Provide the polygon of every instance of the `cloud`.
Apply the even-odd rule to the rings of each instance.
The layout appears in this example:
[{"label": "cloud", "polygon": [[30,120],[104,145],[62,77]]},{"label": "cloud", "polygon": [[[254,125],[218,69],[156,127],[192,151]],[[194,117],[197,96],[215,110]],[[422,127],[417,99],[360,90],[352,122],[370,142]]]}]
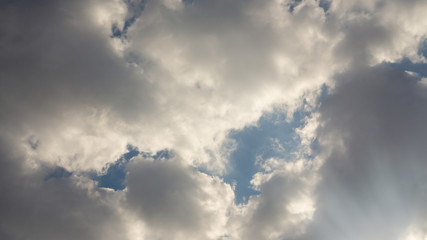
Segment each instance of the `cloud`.
[{"label": "cloud", "polygon": [[[296,41],[308,37],[304,29],[309,26],[314,34],[321,35],[324,21],[323,11],[313,3],[308,3],[293,19],[286,9],[274,13],[276,17],[286,17],[288,22],[277,27],[275,19],[262,19],[276,7],[275,3],[242,3],[198,1],[186,6],[178,1],[148,1],[144,6],[144,15],[132,8],[129,12],[125,3],[113,0],[101,3],[97,1],[58,2],[46,1],[42,4],[22,2],[6,4],[2,16],[5,35],[2,39],[3,52],[2,57],[2,107],[5,113],[2,120],[4,128],[18,143],[23,137],[38,139],[40,148],[35,153],[43,161],[54,162],[70,170],[100,170],[105,164],[115,160],[124,152],[128,143],[134,144],[144,151],[155,152],[166,148],[175,150],[187,161],[205,165],[218,171],[223,171],[226,159],[219,151],[228,129],[242,127],[257,120],[274,103],[285,103],[291,108],[298,106],[300,95],[323,84],[326,61],[311,62],[314,54],[320,55],[328,46],[327,41]],[[123,26],[130,18],[135,18],[134,23],[127,29],[126,38],[110,38],[112,25]],[[301,65],[312,65],[309,71]]]},{"label": "cloud", "polygon": [[121,218],[113,204],[113,196],[108,192],[97,190],[93,183],[77,176],[66,176],[44,177],[51,171],[49,166],[45,166],[43,170],[35,172],[28,171],[22,162],[25,155],[11,150],[9,143],[1,142],[0,153],[0,188],[1,192],[0,205],[0,238],[9,240],[28,239],[102,239],[127,239],[125,226],[121,222]]},{"label": "cloud", "polygon": [[425,106],[427,99],[427,90],[418,79],[401,71],[395,70],[385,65],[372,68],[356,69],[337,77],[338,84],[333,94],[324,100],[320,109],[319,143],[324,157],[324,164],[319,171],[321,180],[316,190],[316,212],[310,229],[304,239],[400,239],[412,225],[423,226],[426,219],[424,203],[426,199],[426,176],[424,172],[427,163],[425,159],[426,152],[424,146],[427,136],[423,124],[427,117]]},{"label": "cloud", "polygon": [[159,160],[136,158],[129,166],[129,172],[127,178],[126,204],[131,212],[136,212],[150,230],[146,233],[150,238],[171,239],[216,239],[223,234],[227,220],[226,216],[233,206],[234,194],[230,186],[224,183],[217,177],[212,177],[182,165],[178,159],[174,158],[166,160]]},{"label": "cloud", "polygon": [[[410,61],[416,71],[426,61],[421,51],[427,35],[426,2],[421,0],[361,1],[220,0],[210,1],[147,0],[31,1],[0,2],[0,192],[0,237],[6,239],[124,239],[353,239],[404,239],[425,235],[425,186],[424,161],[425,82],[392,67]],[[234,148],[231,132],[254,126],[261,116],[266,116],[274,109],[283,109],[290,123],[296,109],[305,109],[307,116],[296,131],[300,139],[295,155],[288,159],[269,156],[259,160],[260,169],[254,169],[246,178],[261,194],[250,197],[247,203],[235,205],[234,187],[224,181]],[[129,145],[135,146],[141,154],[120,165],[119,179],[125,183],[115,190],[100,188],[96,178],[91,179],[89,172],[104,177],[109,166],[116,166]],[[149,157],[160,151],[174,152],[174,156],[155,160]],[[272,151],[283,151],[281,142],[274,142]],[[330,90],[330,96],[322,92],[322,88]]]},{"label": "cloud", "polygon": [[139,112],[135,104],[139,101],[138,108],[147,109],[149,94],[144,92],[144,81],[137,82],[134,74],[115,54],[108,39],[104,37],[96,22],[92,21],[91,2],[86,6],[81,2],[67,2],[45,1],[41,4],[22,2],[11,3],[2,8],[2,28],[5,33],[2,39],[1,73],[2,83],[2,132],[18,144],[25,138],[31,137],[39,141],[38,148],[34,153],[43,161],[55,162],[60,160],[60,164],[69,169],[100,169],[105,162],[112,161],[124,151],[127,142],[119,131],[126,129],[121,127],[120,122],[127,118],[116,119],[108,113],[113,111],[115,115],[124,115],[128,116],[132,113],[129,108]]},{"label": "cloud", "polygon": [[[286,4],[274,1],[259,2],[255,1],[197,1],[186,5],[179,1],[116,1],[100,2],[95,0],[87,2],[79,1],[71,3],[46,1],[41,4],[31,2],[5,3],[2,27],[6,35],[2,38],[2,60],[2,93],[3,125],[16,141],[32,137],[40,142],[40,151],[35,151],[43,161],[56,162],[67,169],[100,170],[104,165],[117,159],[125,150],[129,142],[144,151],[154,152],[164,149],[173,149],[192,164],[204,164],[208,168],[223,172],[227,156],[219,152],[229,129],[238,129],[256,121],[264,111],[271,110],[271,105],[284,104],[290,113],[302,104],[300,100],[330,81],[331,76],[355,63],[393,61],[404,57],[421,60],[417,53],[418,45],[424,35],[423,22],[409,17],[413,13],[423,19],[418,10],[426,6],[421,2],[413,2],[410,7],[397,2],[390,4],[346,4],[340,1],[333,2],[327,12],[314,1],[301,1],[290,13]],[[113,25],[126,32],[125,36],[111,37]],[[399,10],[406,18],[392,18]],[[342,15],[346,10],[353,14]]]},{"label": "cloud", "polygon": [[272,239],[291,238],[299,235],[303,233],[307,224],[311,220],[314,210],[311,193],[314,185],[317,181],[315,174],[310,169],[314,166],[304,159],[292,162],[288,162],[276,159],[268,159],[264,167],[276,170],[265,173],[260,172],[254,175],[252,182],[256,189],[261,191],[260,195],[252,197],[247,205],[248,211],[244,216],[247,220],[242,221],[242,232],[238,239]]}]

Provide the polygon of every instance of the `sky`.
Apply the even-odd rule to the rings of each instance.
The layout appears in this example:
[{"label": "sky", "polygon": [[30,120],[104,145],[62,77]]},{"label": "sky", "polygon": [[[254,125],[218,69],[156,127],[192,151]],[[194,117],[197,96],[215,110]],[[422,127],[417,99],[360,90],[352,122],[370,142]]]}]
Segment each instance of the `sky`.
[{"label": "sky", "polygon": [[172,0],[3,0],[0,6],[0,239],[165,240],[427,240],[427,147],[427,0]]}]

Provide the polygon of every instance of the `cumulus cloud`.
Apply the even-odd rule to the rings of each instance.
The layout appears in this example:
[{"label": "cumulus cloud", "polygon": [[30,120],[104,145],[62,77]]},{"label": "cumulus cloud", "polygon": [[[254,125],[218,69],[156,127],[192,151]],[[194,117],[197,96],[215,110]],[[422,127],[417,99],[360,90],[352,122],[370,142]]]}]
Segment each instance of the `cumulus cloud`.
[{"label": "cumulus cloud", "polygon": [[127,177],[126,203],[131,211],[135,212],[143,221],[150,231],[145,232],[150,238],[171,239],[216,239],[224,234],[224,230],[227,222],[227,217],[233,206],[234,194],[230,186],[217,177],[213,177],[182,165],[178,159],[174,158],[167,160],[157,160],[136,158],[129,166],[130,170]]},{"label": "cumulus cloud", "polygon": [[313,187],[317,181],[316,176],[311,170],[312,164],[303,160],[292,162],[285,162],[275,159],[269,159],[265,164],[265,168],[275,170],[264,173],[257,173],[252,180],[253,186],[263,193],[258,196],[252,197],[249,202],[245,213],[243,216],[244,220],[240,222],[243,226],[243,230],[240,234],[239,239],[273,239],[290,238],[302,234],[305,230],[306,224],[311,220],[314,209],[311,193]]},{"label": "cumulus cloud", "polygon": [[53,169],[46,165],[42,170],[35,172],[29,172],[21,161],[25,158],[25,154],[11,150],[13,146],[1,141],[0,156],[0,189],[1,193],[0,204],[0,238],[5,239],[15,240],[22,239],[122,239],[127,239],[125,226],[121,222],[121,217],[113,206],[116,201],[111,193],[96,189],[94,183],[77,176],[59,175],[46,178]]},{"label": "cumulus cloud", "polygon": [[[5,239],[328,239],[421,239],[426,234],[425,183],[425,118],[426,84],[418,72],[410,74],[392,67],[404,59],[421,65],[426,61],[420,50],[427,36],[427,2],[420,0],[361,1],[221,0],[149,0],[31,1],[23,0],[0,3],[0,221],[0,238]],[[239,143],[231,138],[230,131],[244,131],[247,126],[263,128],[255,124],[262,114],[273,111],[284,111],[289,122],[296,111],[307,112],[303,125],[290,131],[298,137],[276,138],[277,152],[286,151],[278,139],[293,139],[296,145],[290,157],[261,159],[263,155],[251,157],[247,164],[256,164],[244,179],[252,179],[251,184],[258,194],[250,197],[247,203],[235,204],[234,185],[223,180],[232,166],[230,156]],[[139,150],[139,156],[123,161],[124,189],[115,191],[99,187],[95,176],[108,174],[108,167],[123,156],[131,144]],[[175,154],[163,158],[154,158],[152,153],[166,149]]]},{"label": "cumulus cloud", "polygon": [[426,114],[425,106],[427,98],[426,88],[414,77],[386,66],[372,68],[358,69],[338,77],[339,83],[334,93],[323,102],[320,111],[319,143],[325,156],[324,163],[320,170],[322,178],[316,190],[316,213],[310,230],[306,239],[399,239],[411,225],[423,226],[425,222],[426,180],[424,169],[427,163],[425,159],[426,154],[424,146],[426,133],[423,124]]}]

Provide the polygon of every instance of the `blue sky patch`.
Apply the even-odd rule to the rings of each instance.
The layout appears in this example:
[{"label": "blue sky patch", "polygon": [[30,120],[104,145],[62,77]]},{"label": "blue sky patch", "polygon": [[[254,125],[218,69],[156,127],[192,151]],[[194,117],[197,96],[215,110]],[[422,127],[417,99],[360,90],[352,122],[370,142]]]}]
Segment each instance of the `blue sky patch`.
[{"label": "blue sky patch", "polygon": [[137,148],[129,145],[127,148],[128,152],[122,155],[122,157],[112,164],[109,165],[107,171],[105,175],[97,176],[93,176],[94,180],[98,181],[98,186],[101,187],[110,188],[116,190],[122,190],[126,187],[124,182],[126,175],[126,166],[130,159],[136,156],[140,153]]},{"label": "blue sky patch", "polygon": [[303,1],[301,0],[291,0],[291,2],[290,0],[288,4],[287,2],[287,4],[289,11],[289,12],[293,13],[294,10],[296,6],[297,6]]},{"label": "blue sky patch", "polygon": [[292,122],[287,122],[285,113],[279,110],[273,112],[264,114],[259,120],[256,126],[250,126],[240,130],[234,130],[229,133],[229,137],[237,142],[237,149],[231,153],[229,163],[229,170],[224,178],[227,183],[235,184],[236,203],[245,203],[251,195],[260,193],[251,188],[250,180],[255,173],[261,171],[260,167],[256,163],[257,158],[266,159],[274,157],[286,159],[292,158],[292,153],[296,151],[299,145],[300,141],[294,130],[304,124],[304,119],[309,113],[301,110],[294,113]]},{"label": "blue sky patch", "polygon": [[408,59],[406,58],[404,58],[401,62],[395,63],[389,63],[387,64],[393,68],[403,71],[409,71],[414,72],[418,74],[422,77],[427,77],[427,64],[425,63],[414,63]]},{"label": "blue sky patch", "polygon": [[113,24],[111,30],[112,32],[110,37],[113,38],[126,38],[127,31],[130,26],[134,24],[136,20],[140,17],[145,7],[146,1],[147,0],[138,0],[134,1],[130,0],[124,0],[124,1],[127,6],[128,11],[123,28],[121,29],[116,25],[118,24]]},{"label": "blue sky patch", "polygon": [[126,187],[125,182],[127,171],[127,165],[130,160],[134,157],[138,155],[147,158],[152,158],[156,160],[161,159],[168,159],[172,157],[173,153],[168,150],[163,150],[159,151],[154,154],[145,152],[141,152],[135,147],[129,145],[127,148],[128,152],[124,154],[115,162],[109,165],[107,170],[104,175],[98,176],[96,174],[92,174],[91,177],[93,180],[98,181],[98,186],[101,187],[108,188],[116,190],[122,190]]},{"label": "blue sky patch", "polygon": [[[395,69],[397,69],[403,71],[408,71],[417,73],[421,77],[427,77],[427,64],[425,63],[415,63],[411,61],[411,60],[407,58],[403,58],[400,62],[392,63],[385,63],[385,64],[390,66]],[[419,47],[418,52],[419,55],[424,57],[427,58],[427,40],[425,40],[420,43]]]},{"label": "blue sky patch", "polygon": [[319,0],[319,7],[320,7],[325,11],[323,12],[327,13],[331,5],[331,1],[329,0]]}]

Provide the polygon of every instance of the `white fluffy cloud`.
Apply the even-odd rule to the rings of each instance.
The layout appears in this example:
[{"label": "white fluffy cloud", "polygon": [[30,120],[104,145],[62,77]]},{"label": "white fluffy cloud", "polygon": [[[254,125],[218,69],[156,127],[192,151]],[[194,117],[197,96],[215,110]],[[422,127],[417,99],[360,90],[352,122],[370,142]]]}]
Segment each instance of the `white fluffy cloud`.
[{"label": "white fluffy cloud", "polygon": [[314,205],[312,193],[314,187],[317,182],[317,177],[313,169],[313,162],[303,160],[299,160],[294,162],[283,162],[283,160],[271,159],[266,161],[264,168],[270,170],[265,173],[257,173],[253,178],[252,183],[256,189],[260,190],[262,194],[251,198],[243,213],[233,217],[240,217],[237,224],[240,224],[241,232],[237,235],[236,239],[274,239],[289,238],[298,236],[304,233],[307,223],[311,221],[314,211]]},{"label": "white fluffy cloud", "polygon": [[[386,67],[388,63],[397,62],[405,58],[419,62],[426,61],[420,52],[427,35],[427,2],[422,0],[399,1],[289,0],[248,1],[210,0],[180,1],[176,0],[40,1],[23,0],[0,2],[0,154],[1,158],[0,237],[6,239],[64,239],[329,239],[422,239],[426,233],[425,184],[425,134],[424,130],[426,91],[419,77]],[[286,111],[289,117],[301,106],[310,113],[303,127],[296,130],[300,150],[293,159],[269,159],[259,162],[260,170],[250,182],[261,194],[250,198],[247,204],[235,205],[233,188],[221,178],[227,171],[229,156],[234,146],[227,137],[228,131],[254,124],[264,113],[277,107]],[[163,149],[174,151],[173,159],[155,159],[141,155],[131,159],[126,169],[126,189],[116,192],[99,188],[87,173],[100,174],[124,153],[129,143],[142,151],[154,153]],[[56,168],[66,172],[66,176],[48,177]],[[325,99],[320,88],[327,84],[332,94]]]}]

